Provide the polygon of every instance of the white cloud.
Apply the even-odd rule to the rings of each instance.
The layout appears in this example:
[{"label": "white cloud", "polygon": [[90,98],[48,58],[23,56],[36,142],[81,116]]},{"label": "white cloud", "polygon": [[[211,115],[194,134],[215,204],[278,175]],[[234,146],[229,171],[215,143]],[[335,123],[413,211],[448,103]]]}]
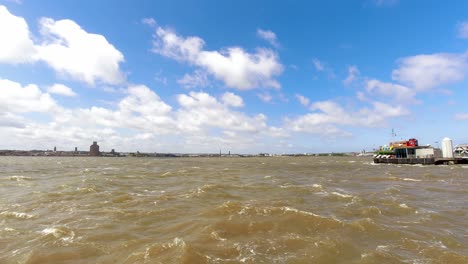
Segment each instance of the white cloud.
[{"label": "white cloud", "polygon": [[366,89],[368,93],[381,95],[392,98],[393,97],[396,101],[408,104],[416,102],[413,97],[417,94],[414,91],[407,87],[402,85],[390,83],[382,82],[375,79],[370,79],[372,80],[367,80],[366,85]]},{"label": "white cloud", "polygon": [[468,39],[468,21],[463,21],[465,22],[461,22],[458,26],[458,37],[464,39]]},{"label": "white cloud", "polygon": [[244,104],[243,100],[240,96],[236,95],[235,94],[230,92],[227,92],[223,94],[222,99],[225,105],[235,107],[240,107],[244,106]]},{"label": "white cloud", "polygon": [[122,53],[106,40],[105,36],[89,33],[82,29],[78,24],[71,20],[62,20],[56,21],[50,18],[42,18],[39,23],[41,37],[39,39],[40,44],[34,43],[30,36],[29,28],[26,22],[23,18],[12,15],[4,6],[0,6],[0,35],[2,40],[0,43],[0,63],[12,63],[12,64],[29,62],[44,61],[58,73],[63,76],[92,85],[96,82],[100,82],[108,84],[118,84],[123,82],[125,78],[124,74],[120,71],[119,64],[125,60]]},{"label": "white cloud", "polygon": [[24,2],[21,0],[5,0],[3,1],[10,2],[17,4],[21,4]]},{"label": "white cloud", "polygon": [[210,85],[210,81],[205,71],[196,70],[194,73],[190,74],[185,74],[182,79],[180,79],[176,82],[185,88],[207,87]]},{"label": "white cloud", "polygon": [[142,23],[151,27],[155,27],[157,24],[156,20],[153,18],[143,18],[141,21]]},{"label": "white cloud", "polygon": [[262,93],[257,94],[257,97],[262,101],[266,103],[267,103],[271,102],[273,98],[271,94],[266,92]]},{"label": "white cloud", "polygon": [[353,65],[348,67],[348,75],[344,81],[343,79],[343,84],[346,85],[350,85],[355,81],[356,81],[359,76],[360,73],[357,67],[358,66]]},{"label": "white cloud", "polygon": [[272,46],[277,47],[279,47],[279,43],[278,43],[276,34],[273,31],[269,30],[257,29],[257,36],[269,42]]},{"label": "white cloud", "polygon": [[309,105],[310,101],[310,100],[302,95],[298,94],[296,94],[296,97],[301,104],[306,107]]},{"label": "white cloud", "polygon": [[335,79],[336,77],[334,70],[325,63],[316,58],[315,57],[312,61],[315,68],[317,72],[319,72],[326,73],[328,78],[331,79]]},{"label": "white cloud", "polygon": [[0,6],[0,63],[9,63],[14,64],[32,62],[35,60],[35,55],[36,51],[32,40],[31,40],[28,26],[24,18],[12,15],[5,6]]},{"label": "white cloud", "polygon": [[168,81],[166,77],[163,74],[162,70],[158,71],[160,72],[156,72],[154,79],[156,81],[164,85],[164,86],[167,85]]},{"label": "white cloud", "polygon": [[399,3],[399,0],[372,0],[372,3],[377,6],[380,7],[393,6]]},{"label": "white cloud", "polygon": [[196,66],[210,74],[219,80],[223,81],[226,86],[241,90],[245,90],[262,87],[280,88],[280,84],[273,78],[283,72],[283,66],[279,63],[277,54],[271,50],[267,49],[257,49],[255,53],[249,53],[238,47],[232,47],[224,49],[221,51],[209,51],[203,50],[204,42],[200,37],[182,37],[170,30],[159,27],[156,32],[153,51],[161,55]]},{"label": "white cloud", "polygon": [[316,58],[314,58],[313,61],[314,66],[317,71],[323,71],[325,70],[325,66],[321,61]]},{"label": "white cloud", "polygon": [[[229,108],[233,103],[234,100],[238,107],[240,98],[234,99],[233,95],[223,95],[223,103],[220,102],[215,98],[206,93],[200,92],[190,92],[188,95],[182,94],[177,97],[177,99],[181,107],[178,111],[177,116],[179,127],[182,131],[196,132],[210,128],[217,128],[225,130],[237,131],[251,133],[258,133],[267,128],[265,115],[261,114],[253,116],[248,116],[241,112],[235,111]],[[230,99],[225,98],[230,97]]]},{"label": "white cloud", "polygon": [[461,113],[457,114],[454,116],[456,120],[468,120],[468,113]]},{"label": "white cloud", "polygon": [[371,108],[365,107],[361,108],[356,111],[344,108],[335,102],[331,101],[320,101],[312,104],[310,108],[313,112],[298,117],[294,119],[285,119],[285,126],[291,130],[297,132],[302,132],[334,137],[339,136],[350,136],[351,134],[343,129],[342,126],[351,127],[377,127],[386,125],[389,118],[400,117],[410,113],[405,108],[399,105],[395,106],[390,105],[380,102],[371,102]]},{"label": "white cloud", "polygon": [[77,96],[77,94],[69,87],[62,84],[55,84],[51,86],[46,90],[50,93],[55,94],[72,97]]},{"label": "white cloud", "polygon": [[55,70],[59,73],[77,80],[93,85],[98,81],[109,84],[118,84],[124,81],[124,77],[119,68],[119,64],[124,60],[123,54],[119,51],[101,35],[89,33],[84,30],[72,20],[63,20],[55,21],[49,18],[42,18],[40,22],[41,33],[45,40],[38,48],[40,59],[45,61]]},{"label": "white cloud", "polygon": [[0,112],[0,127],[5,127],[20,128],[24,128],[25,126],[25,119],[20,116],[12,113],[6,112]]},{"label": "white cloud", "polygon": [[115,110],[107,108],[94,106],[90,108],[73,110],[63,113],[56,118],[56,122],[66,124],[74,123],[75,124],[80,124],[80,127],[94,128],[98,126],[115,129],[116,128],[131,129],[141,133],[151,133],[160,135],[169,134],[175,132],[176,123],[173,117],[172,107],[163,102],[159,96],[146,86],[142,85],[135,85],[128,87],[126,96],[119,101]]},{"label": "white cloud", "polygon": [[[262,144],[260,139],[282,137],[288,136],[288,132],[282,128],[267,126],[267,116],[260,114],[249,115],[235,109],[244,106],[244,101],[240,96],[229,92],[220,95],[219,99],[203,92],[177,95],[179,107],[175,110],[163,101],[154,91],[143,85],[136,85],[128,87],[123,98],[108,106],[94,106],[87,108],[69,108],[58,105],[48,93],[44,93],[35,85],[23,85],[9,80],[0,80],[0,128],[0,138],[13,138],[1,144],[2,148],[35,148],[44,149],[53,144],[70,150],[77,146],[81,149],[87,149],[91,141],[98,140],[102,146],[107,146],[107,151],[114,147],[117,151],[154,151],[164,147],[166,151],[210,151],[214,143],[238,151],[249,152]],[[33,120],[27,117],[29,112],[39,112],[46,118]]]},{"label": "white cloud", "polygon": [[41,92],[37,85],[31,84],[24,86],[24,87],[19,83],[4,79],[0,79],[0,113],[15,113],[38,112],[50,112],[58,109],[57,104],[49,94]]},{"label": "white cloud", "polygon": [[392,79],[414,88],[418,91],[428,90],[443,84],[447,84],[463,80],[468,70],[467,58],[468,54],[435,53],[437,54],[419,55],[404,58],[399,60],[399,68],[392,71]]}]

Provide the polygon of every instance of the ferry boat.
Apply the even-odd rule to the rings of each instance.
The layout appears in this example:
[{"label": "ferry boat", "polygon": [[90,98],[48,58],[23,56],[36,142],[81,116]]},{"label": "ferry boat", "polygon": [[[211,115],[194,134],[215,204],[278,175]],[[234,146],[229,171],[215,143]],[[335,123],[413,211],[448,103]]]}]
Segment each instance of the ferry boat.
[{"label": "ferry boat", "polygon": [[[448,138],[444,138],[442,141],[442,149],[436,148],[429,145],[425,146],[419,146],[417,139],[413,138],[408,140],[391,142],[388,146],[382,146],[374,155],[373,159],[375,163],[404,164],[421,164],[425,165],[456,164],[468,164],[468,151],[466,157],[454,156],[452,140]],[[457,150],[463,154],[465,149],[457,146],[456,150]]]}]

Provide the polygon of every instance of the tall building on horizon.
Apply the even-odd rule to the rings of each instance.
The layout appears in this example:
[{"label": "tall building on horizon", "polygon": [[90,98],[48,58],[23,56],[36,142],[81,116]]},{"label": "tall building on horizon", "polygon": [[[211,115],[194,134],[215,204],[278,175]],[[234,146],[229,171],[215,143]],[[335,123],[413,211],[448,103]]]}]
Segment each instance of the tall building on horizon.
[{"label": "tall building on horizon", "polygon": [[96,141],[93,141],[93,143],[90,147],[89,155],[92,156],[100,156],[101,154],[99,148],[99,144],[98,146]]}]

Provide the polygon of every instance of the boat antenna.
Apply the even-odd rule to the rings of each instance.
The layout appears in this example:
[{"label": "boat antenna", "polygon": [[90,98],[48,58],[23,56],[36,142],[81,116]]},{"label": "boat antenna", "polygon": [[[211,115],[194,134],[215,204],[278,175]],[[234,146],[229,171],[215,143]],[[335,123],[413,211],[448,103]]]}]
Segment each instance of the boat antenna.
[{"label": "boat antenna", "polygon": [[393,143],[395,136],[396,138],[396,134],[393,128],[392,129],[391,135],[392,137],[392,141]]}]

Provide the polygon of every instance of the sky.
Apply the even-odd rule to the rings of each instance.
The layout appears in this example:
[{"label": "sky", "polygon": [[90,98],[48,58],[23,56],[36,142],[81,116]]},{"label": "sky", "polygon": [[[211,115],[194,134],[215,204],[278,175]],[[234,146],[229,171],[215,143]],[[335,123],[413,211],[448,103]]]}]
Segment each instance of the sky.
[{"label": "sky", "polygon": [[269,0],[248,1],[186,0],[159,1],[71,0],[0,0],[0,149],[31,149],[88,150],[93,140],[97,141],[102,150],[185,153],[278,153],[314,153],[371,150],[395,140],[415,138],[423,145],[438,145],[445,136],[451,138],[455,144],[468,143],[467,75],[468,71],[468,1],[386,0],[273,1]]}]

